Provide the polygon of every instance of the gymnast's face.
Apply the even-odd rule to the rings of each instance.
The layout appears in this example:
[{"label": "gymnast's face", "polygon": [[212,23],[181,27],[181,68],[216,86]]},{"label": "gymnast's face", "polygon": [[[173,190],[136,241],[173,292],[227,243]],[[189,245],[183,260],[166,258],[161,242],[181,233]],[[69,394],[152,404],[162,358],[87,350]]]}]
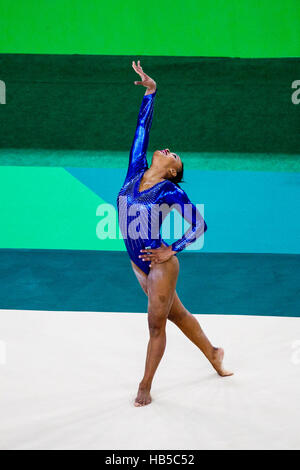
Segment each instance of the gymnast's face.
[{"label": "gymnast's face", "polygon": [[163,150],[156,150],[153,155],[152,160],[152,164],[161,168],[165,169],[166,174],[164,175],[167,179],[175,177],[178,172],[182,170],[182,162],[180,158],[175,152],[170,152],[168,148]]}]

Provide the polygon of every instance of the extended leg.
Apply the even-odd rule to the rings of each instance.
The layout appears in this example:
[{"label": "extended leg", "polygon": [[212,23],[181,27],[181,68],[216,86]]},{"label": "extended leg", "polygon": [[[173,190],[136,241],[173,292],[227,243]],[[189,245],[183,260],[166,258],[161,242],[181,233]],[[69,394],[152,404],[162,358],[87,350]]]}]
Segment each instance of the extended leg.
[{"label": "extended leg", "polygon": [[176,293],[175,292],[173,303],[168,316],[168,319],[178,326],[185,335],[200,349],[210,362],[220,376],[224,377],[233,375],[233,373],[226,370],[223,367],[224,349],[213,347],[203,331],[199,323],[193,315],[184,307]]}]

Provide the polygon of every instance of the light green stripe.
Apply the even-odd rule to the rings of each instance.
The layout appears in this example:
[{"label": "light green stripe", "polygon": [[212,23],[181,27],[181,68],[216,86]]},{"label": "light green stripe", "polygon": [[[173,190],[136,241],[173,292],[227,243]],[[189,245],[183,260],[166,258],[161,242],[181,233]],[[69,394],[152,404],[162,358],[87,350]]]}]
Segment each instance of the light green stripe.
[{"label": "light green stripe", "polygon": [[[55,167],[108,168],[126,168],[128,164],[128,152],[96,151],[68,151],[8,149],[0,149],[0,166],[24,166]],[[300,155],[280,154],[261,154],[219,153],[192,153],[182,152],[181,156],[187,169],[246,171],[300,172]],[[148,152],[149,160],[151,157],[151,151]]]},{"label": "light green stripe", "polygon": [[0,53],[28,53],[142,55],[256,57],[288,57],[300,55],[299,31],[300,27],[300,0],[184,0],[163,1],[155,0],[148,4],[134,0],[106,2],[95,0],[86,1],[82,0],[34,0],[20,1],[2,2],[0,20],[1,41]]},{"label": "light green stripe", "polygon": [[106,202],[62,168],[14,167],[5,167],[1,166],[0,172],[1,229],[0,234],[0,248],[70,249],[81,250],[88,248],[92,250],[124,250],[123,240],[99,240],[96,235],[96,226],[100,219],[96,215],[96,210],[100,203]]}]

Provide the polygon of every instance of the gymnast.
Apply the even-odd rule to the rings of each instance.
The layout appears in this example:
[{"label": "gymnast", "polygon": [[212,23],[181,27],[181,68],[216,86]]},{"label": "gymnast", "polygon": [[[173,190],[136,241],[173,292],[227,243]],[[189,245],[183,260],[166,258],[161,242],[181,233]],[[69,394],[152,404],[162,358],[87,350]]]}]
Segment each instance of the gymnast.
[{"label": "gymnast", "polygon": [[[118,196],[119,224],[134,272],[143,290],[148,297],[148,314],[149,338],[144,375],[140,383],[134,406],[144,406],[151,403],[150,392],[154,375],[164,353],[166,342],[166,322],[170,319],[198,347],[210,362],[218,374],[223,377],[233,375],[223,368],[224,349],[212,346],[195,317],[183,306],[176,291],[176,286],[179,270],[177,254],[200,237],[207,229],[206,223],[195,206],[179,186],[183,176],[183,164],[179,155],[167,149],[154,151],[150,168],[147,163],[146,156],[153,113],[153,107],[156,94],[156,83],[143,70],[139,62],[132,61],[132,67],[142,80],[133,83],[147,87],[139,112],[137,125],[130,153],[127,175]],[[161,211],[161,207],[168,207],[170,212],[174,207],[189,224],[189,228],[180,239],[169,246],[164,242],[160,233],[162,223],[168,211]]]}]

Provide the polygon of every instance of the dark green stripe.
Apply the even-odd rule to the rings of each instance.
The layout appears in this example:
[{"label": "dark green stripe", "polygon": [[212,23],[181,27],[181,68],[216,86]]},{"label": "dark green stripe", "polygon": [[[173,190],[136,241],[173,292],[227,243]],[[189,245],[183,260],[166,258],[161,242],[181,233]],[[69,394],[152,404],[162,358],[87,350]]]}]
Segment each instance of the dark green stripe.
[{"label": "dark green stripe", "polygon": [[[213,152],[300,154],[299,125],[299,106],[291,103],[291,83],[300,77],[300,59],[230,59],[141,56],[145,70],[157,80],[158,94],[150,144],[150,148],[168,147],[178,152]],[[86,56],[1,54],[0,59],[1,80],[5,80],[7,87],[7,104],[0,106],[0,144],[2,148],[71,149],[129,151],[143,90],[132,85],[137,75],[131,69],[132,56]]]}]

